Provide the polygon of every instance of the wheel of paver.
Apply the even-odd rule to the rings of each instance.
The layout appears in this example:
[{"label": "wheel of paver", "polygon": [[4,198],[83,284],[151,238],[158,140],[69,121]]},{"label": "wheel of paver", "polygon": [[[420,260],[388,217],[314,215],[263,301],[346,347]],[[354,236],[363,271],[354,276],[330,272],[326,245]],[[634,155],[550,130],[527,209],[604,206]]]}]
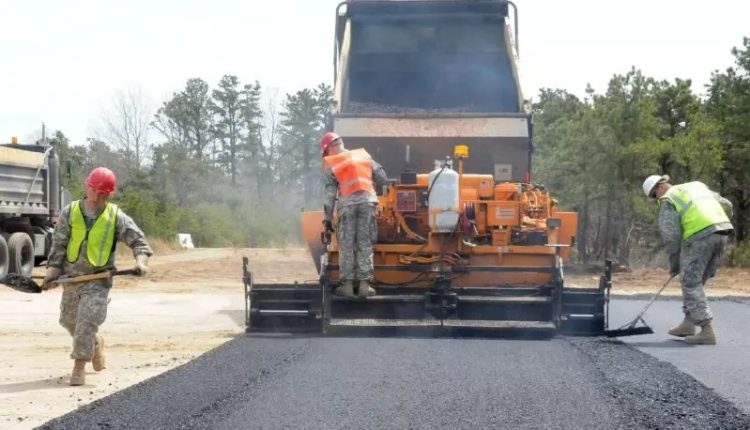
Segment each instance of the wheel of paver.
[{"label": "wheel of paver", "polygon": [[30,276],[34,266],[34,253],[33,244],[29,235],[23,232],[17,232],[12,234],[8,240],[8,249],[10,258],[9,271],[12,273],[17,273],[26,276]]},{"label": "wheel of paver", "polygon": [[9,254],[8,245],[4,237],[0,234],[0,276],[3,276],[7,274],[9,270]]}]

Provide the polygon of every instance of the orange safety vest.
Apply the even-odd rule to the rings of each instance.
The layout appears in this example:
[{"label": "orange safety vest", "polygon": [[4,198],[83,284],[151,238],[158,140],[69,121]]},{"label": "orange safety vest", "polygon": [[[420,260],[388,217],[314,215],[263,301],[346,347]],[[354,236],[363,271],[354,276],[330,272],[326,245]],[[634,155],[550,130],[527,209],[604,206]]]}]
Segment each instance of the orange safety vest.
[{"label": "orange safety vest", "polygon": [[324,157],[325,166],[331,169],[339,184],[339,193],[343,196],[348,196],[357,191],[363,190],[375,194],[372,177],[372,159],[368,153],[363,149],[356,149],[354,150],[346,151],[336,155],[332,155]]}]

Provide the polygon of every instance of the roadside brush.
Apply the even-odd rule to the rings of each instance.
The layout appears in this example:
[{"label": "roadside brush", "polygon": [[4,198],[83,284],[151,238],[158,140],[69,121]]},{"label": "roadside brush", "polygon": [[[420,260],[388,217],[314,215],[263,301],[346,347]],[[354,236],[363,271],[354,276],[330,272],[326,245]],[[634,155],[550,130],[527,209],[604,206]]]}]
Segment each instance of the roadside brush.
[{"label": "roadside brush", "polygon": [[[643,309],[639,313],[633,320],[616,329],[604,331],[604,335],[608,337],[620,337],[637,335],[650,334],[654,333],[652,328],[647,324],[643,318],[645,313],[659,296],[670,282],[673,279],[678,275],[672,275],[662,286]],[[644,325],[637,326],[640,321]]]}]

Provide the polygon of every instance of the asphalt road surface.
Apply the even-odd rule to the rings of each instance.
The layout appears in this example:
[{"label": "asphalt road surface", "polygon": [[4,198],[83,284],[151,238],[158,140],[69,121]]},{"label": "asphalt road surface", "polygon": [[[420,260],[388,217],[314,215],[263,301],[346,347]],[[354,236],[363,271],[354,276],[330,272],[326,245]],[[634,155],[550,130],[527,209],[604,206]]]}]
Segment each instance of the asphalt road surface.
[{"label": "asphalt road surface", "polygon": [[289,428],[324,429],[434,428],[467,429],[577,429],[588,428],[627,429],[635,428],[734,429],[750,428],[750,417],[690,376],[667,364],[617,341],[601,338],[504,339],[464,338],[344,337],[331,338],[251,335],[239,337],[181,367],[44,424],[45,429],[231,429],[242,428],[265,429]]},{"label": "asphalt road surface", "polygon": [[[672,364],[682,371],[687,373],[735,404],[746,413],[750,414],[750,319],[750,300],[746,299],[722,300],[709,302],[715,315],[713,324],[717,337],[717,346],[694,346],[686,344],[682,339],[668,335],[667,331],[682,320],[680,299],[658,299],[649,309],[643,318],[654,331],[654,334],[620,338],[625,342],[652,356]],[[611,325],[616,327],[633,318],[648,302],[647,300],[613,300],[611,307]]]}]

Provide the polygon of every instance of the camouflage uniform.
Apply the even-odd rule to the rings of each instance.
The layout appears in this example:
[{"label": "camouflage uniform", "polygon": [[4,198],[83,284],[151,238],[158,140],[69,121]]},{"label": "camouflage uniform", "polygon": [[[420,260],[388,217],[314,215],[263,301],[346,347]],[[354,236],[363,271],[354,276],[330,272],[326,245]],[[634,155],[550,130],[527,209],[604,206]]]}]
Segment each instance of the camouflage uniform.
[{"label": "camouflage uniform", "polygon": [[[703,287],[707,281],[715,275],[721,259],[729,235],[733,228],[731,223],[722,223],[711,226],[682,241],[682,230],[680,217],[673,204],[666,199],[662,199],[659,214],[659,230],[669,257],[671,273],[680,273],[681,277],[683,301],[683,310],[688,320],[697,325],[711,321],[713,316],[705,295]],[[728,200],[715,193],[713,194],[731,218],[732,206]]]},{"label": "camouflage uniform", "polygon": [[[377,227],[375,213],[377,202],[377,195],[365,191],[357,191],[348,196],[339,196],[338,203],[336,229],[339,248],[339,258],[340,280],[373,280],[373,256],[372,243],[377,240]],[[325,220],[332,221],[334,208],[338,192],[338,182],[330,167],[325,172],[324,213]],[[372,176],[375,187],[384,186],[387,182],[387,176],[382,166],[373,160],[372,165]]]},{"label": "camouflage uniform", "polygon": [[[107,310],[109,292],[112,285],[112,279],[107,279],[64,286],[60,310],[60,323],[73,337],[73,346],[72,359],[90,361],[94,355],[95,337],[99,326],[105,321]],[[74,276],[92,273],[104,269],[94,267],[88,262],[86,240],[81,244],[79,257],[74,263],[68,262],[66,257],[68,242],[71,236],[70,217],[70,205],[67,205],[62,211],[54,233],[52,247],[47,266],[61,268],[64,275]],[[118,210],[116,224],[116,239],[125,243],[132,249],[134,256],[141,254],[151,256],[153,253],[143,233],[133,220],[122,211]],[[93,214],[86,213],[85,205],[81,204],[82,209],[87,226],[91,226],[99,213]],[[114,269],[115,253],[113,249],[105,269]]]}]

